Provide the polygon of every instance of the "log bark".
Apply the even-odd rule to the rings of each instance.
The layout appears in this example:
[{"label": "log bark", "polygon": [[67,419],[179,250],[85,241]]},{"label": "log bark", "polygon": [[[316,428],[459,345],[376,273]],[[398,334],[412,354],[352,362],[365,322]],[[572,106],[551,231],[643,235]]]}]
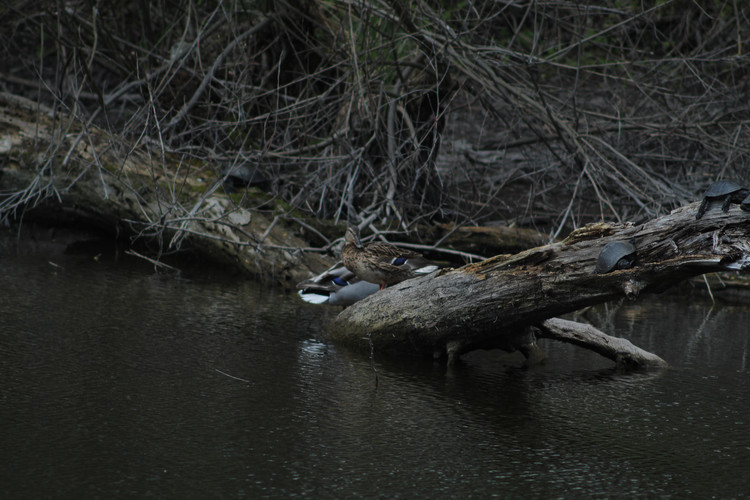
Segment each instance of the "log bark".
[{"label": "log bark", "polygon": [[[525,328],[537,325],[549,336],[583,345],[584,341],[543,328],[545,320],[592,305],[624,297],[634,299],[646,292],[660,292],[689,277],[713,271],[746,269],[750,264],[750,214],[733,204],[727,214],[714,205],[701,220],[694,219],[699,203],[692,203],[667,215],[642,224],[590,224],[573,232],[563,241],[538,247],[510,256],[500,256],[456,269],[446,269],[424,278],[408,280],[377,293],[341,312],[330,328],[331,339],[358,348],[449,356],[449,361],[470,350],[496,347],[508,350],[531,345]],[[610,241],[634,239],[638,257],[634,268],[594,275],[596,260],[602,247]],[[621,349],[602,349],[602,339],[590,334],[587,346],[617,360]]]}]

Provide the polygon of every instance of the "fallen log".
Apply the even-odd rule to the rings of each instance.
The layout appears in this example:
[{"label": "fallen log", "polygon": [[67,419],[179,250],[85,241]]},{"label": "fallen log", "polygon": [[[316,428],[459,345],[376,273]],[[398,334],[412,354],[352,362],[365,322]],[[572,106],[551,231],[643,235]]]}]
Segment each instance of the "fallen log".
[{"label": "fallen log", "polygon": [[136,238],[156,240],[164,253],[178,251],[186,240],[195,248],[217,261],[262,279],[289,286],[330,265],[329,260],[317,253],[300,251],[306,244],[278,219],[248,208],[222,191],[223,179],[211,167],[140,143],[132,144],[93,126],[85,124],[63,113],[56,113],[23,97],[0,93],[0,219],[28,217],[36,210],[44,219],[76,221],[83,220],[114,232],[126,232]]},{"label": "fallen log", "polygon": [[[697,203],[641,226],[596,224],[574,231],[564,242],[540,247],[510,256],[499,256],[455,270],[447,270],[417,282],[412,280],[389,288],[345,311],[334,323],[331,336],[335,340],[370,349],[438,353],[454,360],[467,350],[494,347],[522,351],[531,361],[540,357],[533,332],[526,328],[575,309],[622,296],[634,297],[645,291],[658,291],[688,277],[711,271],[745,268],[748,260],[748,215],[734,207],[726,214],[714,208],[701,221],[694,220]],[[295,283],[331,264],[319,254],[298,251],[306,244],[288,230],[257,211],[247,210],[219,191],[222,181],[208,166],[187,162],[164,151],[158,155],[142,144],[122,144],[115,136],[20,97],[0,93],[0,219],[17,215],[47,199],[46,207],[67,217],[83,217],[117,230],[122,227],[140,236],[157,238],[169,252],[178,248],[185,237],[204,252],[249,273],[284,284]],[[636,238],[639,262],[635,268],[604,275],[590,275],[599,248],[609,240]],[[597,334],[587,341],[592,349],[603,337]],[[617,350],[599,349],[617,359]],[[574,338],[558,333],[556,339]]]},{"label": "fallen log", "polygon": [[[750,264],[750,214],[733,205],[727,213],[713,206],[702,219],[696,220],[697,202],[643,224],[591,224],[574,231],[563,241],[538,247],[509,256],[501,255],[456,269],[446,269],[421,279],[408,280],[377,293],[343,311],[330,326],[331,340],[358,348],[446,356],[451,361],[469,350],[492,348],[529,350],[534,344],[526,328],[540,325],[542,334],[590,348],[616,360],[639,365],[661,364],[655,359],[623,355],[620,348],[604,349],[600,334],[574,336],[555,332],[545,320],[592,305],[624,297],[634,299],[646,292],[660,292],[685,279],[708,272],[746,269]],[[619,240],[634,241],[637,251],[635,267],[602,274],[594,274],[598,254],[606,243]]]}]

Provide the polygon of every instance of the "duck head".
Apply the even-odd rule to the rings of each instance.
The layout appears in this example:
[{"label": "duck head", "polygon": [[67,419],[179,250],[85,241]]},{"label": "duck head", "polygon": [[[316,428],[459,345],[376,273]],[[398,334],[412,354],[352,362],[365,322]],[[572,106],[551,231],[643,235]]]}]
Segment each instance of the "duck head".
[{"label": "duck head", "polygon": [[352,227],[347,227],[345,234],[345,241],[347,244],[350,243],[354,245],[359,249],[364,248],[357,234],[356,230]]}]

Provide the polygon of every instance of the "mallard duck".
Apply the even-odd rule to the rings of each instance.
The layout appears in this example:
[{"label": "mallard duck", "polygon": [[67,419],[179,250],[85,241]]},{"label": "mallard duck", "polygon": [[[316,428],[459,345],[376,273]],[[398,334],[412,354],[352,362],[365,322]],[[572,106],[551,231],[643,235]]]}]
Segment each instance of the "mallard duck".
[{"label": "mallard duck", "polygon": [[321,274],[297,284],[298,292],[301,298],[308,303],[333,305],[346,307],[374,293],[379,290],[379,285],[361,280],[340,262],[339,262]]},{"label": "mallard duck", "polygon": [[373,242],[363,245],[353,228],[348,228],[345,234],[346,243],[342,251],[343,264],[359,278],[365,281],[379,284],[381,290],[385,287],[422,274],[427,274],[439,269],[436,265],[417,253],[402,249],[390,244],[381,242]]}]

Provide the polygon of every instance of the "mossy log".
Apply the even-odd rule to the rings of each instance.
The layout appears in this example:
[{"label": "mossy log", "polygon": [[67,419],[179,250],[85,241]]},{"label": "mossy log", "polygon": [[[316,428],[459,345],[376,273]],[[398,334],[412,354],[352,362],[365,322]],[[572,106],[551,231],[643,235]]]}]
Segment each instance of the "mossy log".
[{"label": "mossy log", "polygon": [[[700,221],[695,218],[699,203],[694,203],[643,224],[590,224],[573,232],[563,241],[531,249],[511,256],[502,255],[456,269],[446,269],[423,278],[408,280],[377,293],[341,312],[330,329],[331,338],[336,341],[365,349],[446,355],[453,360],[462,353],[475,349],[499,347],[508,350],[534,347],[527,328],[541,325],[542,335],[586,346],[614,359],[622,358],[622,349],[602,350],[600,332],[587,336],[584,327],[580,336],[566,335],[544,328],[543,321],[591,305],[624,297],[634,299],[645,292],[660,292],[689,277],[713,271],[746,269],[750,264],[750,214],[733,204],[727,214],[714,206]],[[606,243],[617,240],[633,240],[637,249],[637,259],[634,267],[605,274],[594,274],[598,253]],[[644,359],[630,364],[661,364]]]},{"label": "mossy log", "polygon": [[178,250],[186,238],[195,247],[219,261],[252,275],[290,286],[330,265],[329,261],[317,253],[299,251],[307,245],[281,222],[258,211],[245,208],[222,190],[222,180],[212,168],[169,153],[155,145],[130,144],[101,130],[47,109],[27,99],[7,94],[0,94],[0,219],[21,215],[33,207],[42,208],[47,217],[53,211],[56,218],[81,218],[112,230],[125,230],[136,236],[158,239],[165,252]]}]

